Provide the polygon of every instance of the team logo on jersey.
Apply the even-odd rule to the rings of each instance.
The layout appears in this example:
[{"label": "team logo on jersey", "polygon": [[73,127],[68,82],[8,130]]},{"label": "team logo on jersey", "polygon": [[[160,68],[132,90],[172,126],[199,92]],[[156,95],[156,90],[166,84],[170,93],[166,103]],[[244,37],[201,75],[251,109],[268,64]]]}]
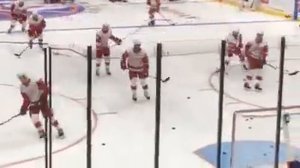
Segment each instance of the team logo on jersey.
[{"label": "team logo on jersey", "polygon": [[[36,11],[40,14],[44,16],[46,18],[53,17],[57,17],[73,15],[81,12],[85,9],[82,5],[74,3],[72,4],[44,4],[34,5],[26,4],[28,7],[28,12],[31,13],[32,11]],[[13,0],[0,0],[0,20],[10,20],[10,9],[11,5],[13,2]]]}]

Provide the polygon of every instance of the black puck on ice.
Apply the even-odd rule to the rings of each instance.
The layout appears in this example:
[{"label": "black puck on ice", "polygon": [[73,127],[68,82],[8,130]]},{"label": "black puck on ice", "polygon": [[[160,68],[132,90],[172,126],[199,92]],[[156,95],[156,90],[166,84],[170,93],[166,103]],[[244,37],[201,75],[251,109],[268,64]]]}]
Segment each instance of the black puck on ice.
[{"label": "black puck on ice", "polygon": [[188,99],[192,98],[188,96],[187,99]]},{"label": "black puck on ice", "polygon": [[225,155],[228,153],[226,152],[221,153],[224,155]]},{"label": "black puck on ice", "polygon": [[249,125],[248,129],[252,129],[251,125],[250,127]]},{"label": "black puck on ice", "polygon": [[172,130],[175,130],[176,128],[177,127],[172,127]]},{"label": "black puck on ice", "polygon": [[267,156],[267,154],[265,153],[262,155]]},{"label": "black puck on ice", "polygon": [[103,143],[102,142],[102,146],[105,146],[107,144]]}]

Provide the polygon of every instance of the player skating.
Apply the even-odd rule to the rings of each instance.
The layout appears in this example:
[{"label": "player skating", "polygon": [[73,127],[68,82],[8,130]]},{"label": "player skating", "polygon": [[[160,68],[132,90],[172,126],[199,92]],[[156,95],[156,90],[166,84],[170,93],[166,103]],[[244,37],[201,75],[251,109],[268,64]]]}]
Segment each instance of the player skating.
[{"label": "player skating", "polygon": [[40,123],[39,115],[40,111],[42,113],[43,117],[47,117],[50,121],[53,126],[57,129],[58,133],[58,137],[62,137],[64,136],[64,132],[62,128],[60,126],[58,122],[54,117],[52,110],[49,108],[48,103],[48,88],[46,84],[41,80],[37,81],[32,81],[27,75],[22,73],[23,74],[18,74],[18,77],[21,83],[20,89],[22,97],[23,97],[23,102],[20,111],[20,115],[25,115],[28,109],[32,121],[38,132],[40,138],[44,138],[46,135],[41,122]]},{"label": "player skating", "polygon": [[240,62],[242,63],[244,68],[246,69],[246,66],[244,64],[244,58],[241,51],[243,47],[242,36],[239,31],[240,30],[234,30],[226,37],[227,49],[226,47],[227,53],[227,55],[225,59],[225,64],[227,68],[228,66],[234,57],[235,56],[237,56],[238,57]]},{"label": "player skating", "polygon": [[26,27],[27,13],[27,9],[26,9],[23,1],[21,0],[16,0],[11,6],[11,10],[10,8],[11,14],[11,24],[9,30],[8,28],[8,33],[11,33],[12,31],[15,27],[17,22],[19,22],[22,26],[22,31],[25,32]]},{"label": "player skating", "polygon": [[45,26],[46,28],[46,23],[43,17],[43,16],[40,15],[36,13],[33,13],[29,18],[28,22],[29,26],[28,32],[29,40],[29,47],[32,48],[33,44],[33,40],[38,39],[39,46],[42,47],[43,47],[43,33]]},{"label": "player skating", "polygon": [[102,28],[101,29],[96,35],[96,75],[99,76],[100,74],[100,68],[103,56],[105,61],[106,73],[109,75],[111,75],[110,68],[110,48],[108,42],[110,40],[114,41],[117,45],[120,45],[122,42],[122,40],[114,36],[110,27],[108,24],[103,24]]},{"label": "player skating", "polygon": [[245,47],[245,56],[247,59],[248,65],[248,69],[245,80],[244,86],[247,90],[252,88],[252,84],[254,84],[254,88],[258,91],[262,91],[261,82],[263,79],[262,73],[263,67],[266,63],[266,58],[268,55],[268,47],[267,43],[263,40],[263,36],[264,36],[263,32],[259,32],[261,33],[257,33],[255,40],[253,41],[248,42]]},{"label": "player skating", "polygon": [[150,26],[154,26],[155,24],[155,13],[158,13],[160,10],[160,0],[147,0],[147,5],[149,5],[149,10],[148,12],[150,21],[149,21],[148,25]]},{"label": "player skating", "polygon": [[144,95],[149,101],[150,97],[148,90],[148,86],[146,80],[148,78],[149,66],[149,62],[148,57],[145,51],[141,47],[141,42],[137,40],[134,41],[134,46],[127,50],[126,50],[122,56],[121,63],[121,69],[124,70],[128,69],[129,71],[129,77],[131,82],[132,98],[135,101],[137,101],[137,83],[139,79],[144,92]]}]

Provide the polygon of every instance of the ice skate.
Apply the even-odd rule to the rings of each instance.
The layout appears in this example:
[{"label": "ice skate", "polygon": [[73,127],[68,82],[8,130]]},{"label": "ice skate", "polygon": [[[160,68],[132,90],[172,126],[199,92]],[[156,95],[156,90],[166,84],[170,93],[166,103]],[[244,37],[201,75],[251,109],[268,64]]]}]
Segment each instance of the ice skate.
[{"label": "ice skate", "polygon": [[100,76],[100,69],[98,68],[96,68],[96,76]]},{"label": "ice skate", "polygon": [[12,30],[12,28],[9,28],[7,32],[9,34],[11,34]]},{"label": "ice skate", "polygon": [[30,39],[28,46],[29,44],[29,48],[32,49],[33,45],[33,41],[31,40]]},{"label": "ice skate", "polygon": [[244,83],[244,87],[246,90],[250,90],[251,88],[251,87],[248,82],[246,82]]},{"label": "ice skate", "polygon": [[148,22],[148,26],[155,26],[155,20],[152,20]]},{"label": "ice skate", "polygon": [[109,67],[106,67],[106,73],[107,75],[111,75],[111,73]]},{"label": "ice skate", "polygon": [[133,101],[137,101],[137,94],[135,93],[133,93],[132,98]]},{"label": "ice skate", "polygon": [[62,137],[63,139],[65,135],[63,129],[59,128],[61,129],[58,129],[58,136],[57,137],[62,139]]},{"label": "ice skate", "polygon": [[39,137],[39,138],[43,139],[41,138],[46,138],[46,134],[44,130],[40,130],[38,131]]},{"label": "ice skate", "polygon": [[262,89],[260,85],[258,84],[255,85],[255,90],[258,91],[262,91]]},{"label": "ice skate", "polygon": [[43,40],[41,39],[39,39],[38,42],[40,48],[43,48]]},{"label": "ice skate", "polygon": [[144,90],[144,95],[147,100],[150,100],[150,96],[148,91],[146,90]]}]

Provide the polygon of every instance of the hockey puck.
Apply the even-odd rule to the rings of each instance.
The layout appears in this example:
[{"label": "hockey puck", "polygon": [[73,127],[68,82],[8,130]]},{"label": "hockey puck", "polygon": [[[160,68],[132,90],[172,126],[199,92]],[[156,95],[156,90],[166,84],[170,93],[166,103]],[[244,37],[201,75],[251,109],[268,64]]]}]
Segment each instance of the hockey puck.
[{"label": "hockey puck", "polygon": [[265,153],[262,155],[267,156],[267,154]]},{"label": "hockey puck", "polygon": [[190,99],[189,95],[187,98],[188,99]]},{"label": "hockey puck", "polygon": [[176,128],[177,127],[172,127],[172,130],[175,130]]},{"label": "hockey puck", "polygon": [[102,142],[102,146],[105,146],[107,144],[103,143]]},{"label": "hockey puck", "polygon": [[225,155],[228,153],[226,152],[221,153],[224,155]]},{"label": "hockey puck", "polygon": [[252,129],[251,125],[250,127],[249,125],[248,129]]},{"label": "hockey puck", "polygon": [[245,121],[249,121],[249,119],[245,119]]}]

